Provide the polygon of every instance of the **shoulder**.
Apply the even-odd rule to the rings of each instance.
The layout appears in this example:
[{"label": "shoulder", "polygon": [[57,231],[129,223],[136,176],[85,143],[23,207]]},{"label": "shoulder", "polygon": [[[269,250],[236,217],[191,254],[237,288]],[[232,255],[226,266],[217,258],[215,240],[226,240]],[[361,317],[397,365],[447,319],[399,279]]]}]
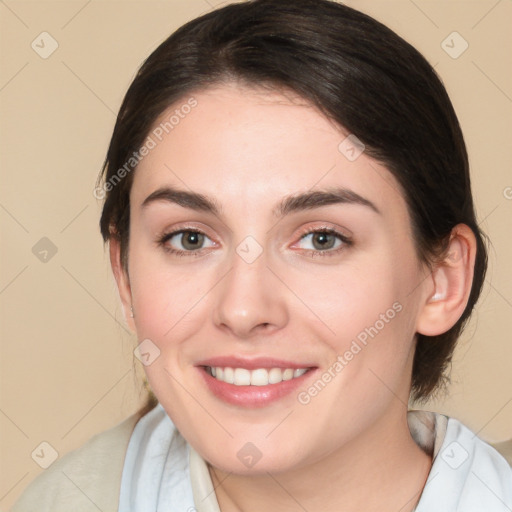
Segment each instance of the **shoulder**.
[{"label": "shoulder", "polygon": [[485,510],[497,510],[504,505],[512,509],[512,469],[506,459],[494,448],[480,438],[461,422],[454,418],[447,418],[446,425],[446,430],[439,448],[435,452],[434,461],[417,510],[419,512],[435,510],[463,510],[469,512]]},{"label": "shoulder", "polygon": [[84,512],[101,510],[105,512],[117,511],[118,494],[126,450],[135,425],[143,413],[139,411],[112,428],[96,435],[79,448],[67,454],[53,464],[31,482],[11,510],[13,512],[70,512]]},{"label": "shoulder", "polygon": [[497,477],[502,475],[506,477],[504,481],[508,486],[512,485],[512,468],[507,460],[501,444],[492,445],[479,437],[479,436],[458,420],[454,418],[449,418],[447,431],[444,443],[442,448],[443,450],[442,455],[448,460],[452,452],[460,451],[461,463],[468,461],[468,465],[473,473],[477,473],[480,467],[484,467],[487,474],[493,474]]}]

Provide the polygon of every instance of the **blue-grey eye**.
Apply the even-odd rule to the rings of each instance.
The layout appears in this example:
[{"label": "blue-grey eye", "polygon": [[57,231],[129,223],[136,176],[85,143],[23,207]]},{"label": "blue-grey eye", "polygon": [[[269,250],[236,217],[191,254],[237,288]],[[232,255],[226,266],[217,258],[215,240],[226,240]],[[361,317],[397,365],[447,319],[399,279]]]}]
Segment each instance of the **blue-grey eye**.
[{"label": "blue-grey eye", "polygon": [[[212,246],[213,245],[207,236],[199,232],[187,230],[183,230],[172,234],[167,239],[167,243],[177,250],[181,250],[192,251]],[[205,245],[208,240],[211,244]]]},{"label": "blue-grey eye", "polygon": [[339,235],[333,233],[327,232],[313,232],[308,234],[301,238],[301,242],[305,240],[308,244],[312,244],[308,247],[306,246],[301,246],[302,249],[309,249],[321,251],[326,250],[333,249],[337,248],[343,243]]}]

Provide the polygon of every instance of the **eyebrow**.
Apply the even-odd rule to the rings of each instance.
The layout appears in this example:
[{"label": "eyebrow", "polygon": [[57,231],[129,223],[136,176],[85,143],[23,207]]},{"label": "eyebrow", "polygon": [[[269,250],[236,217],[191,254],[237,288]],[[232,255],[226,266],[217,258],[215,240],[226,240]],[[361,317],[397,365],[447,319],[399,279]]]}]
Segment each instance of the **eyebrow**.
[{"label": "eyebrow", "polygon": [[187,208],[199,211],[203,211],[212,213],[216,215],[220,214],[220,208],[215,200],[199,193],[182,190],[170,187],[162,187],[151,193],[143,202],[141,206],[144,209],[154,202],[169,202]]},{"label": "eyebrow", "polygon": [[310,191],[285,198],[273,211],[274,215],[279,217],[284,216],[292,212],[311,209],[336,204],[356,204],[366,206],[378,214],[382,214],[374,203],[351,190],[343,187],[332,187],[322,190]]},{"label": "eyebrow", "polygon": [[[343,187],[332,187],[327,189],[310,191],[298,194],[284,198],[272,211],[274,216],[278,217],[282,217],[291,213],[306,210],[337,204],[356,204],[368,207],[381,216],[381,212],[374,203],[351,190]],[[219,215],[222,210],[215,199],[199,193],[182,190],[171,187],[162,187],[151,193],[142,203],[142,208],[144,209],[154,202],[167,202],[191,209]]]}]

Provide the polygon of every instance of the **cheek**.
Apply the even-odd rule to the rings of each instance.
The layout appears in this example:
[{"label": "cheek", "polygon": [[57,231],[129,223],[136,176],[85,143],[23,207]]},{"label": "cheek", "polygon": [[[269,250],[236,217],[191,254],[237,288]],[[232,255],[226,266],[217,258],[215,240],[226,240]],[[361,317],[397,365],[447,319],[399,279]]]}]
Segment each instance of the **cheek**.
[{"label": "cheek", "polygon": [[356,337],[367,328],[376,324],[379,331],[396,317],[396,312],[404,298],[401,282],[404,273],[395,271],[382,257],[380,262],[370,261],[355,264],[326,267],[312,273],[300,272],[288,272],[287,281],[306,308],[314,324],[323,325],[330,334],[326,339],[343,340]]},{"label": "cheek", "polygon": [[212,286],[209,276],[212,274],[207,269],[191,271],[189,266],[166,264],[164,256],[134,250],[131,255],[130,272],[130,281],[136,314],[136,323],[138,335],[155,339],[155,343],[164,343],[169,338],[176,338],[177,334],[193,328],[191,320],[201,302],[208,294]]},{"label": "cheek", "polygon": [[[417,311],[412,292],[419,279],[413,259],[409,259],[407,246],[401,253],[391,247],[387,250],[382,250],[377,259],[373,253],[351,265],[340,265],[338,272],[332,268],[317,272],[314,276],[297,273],[290,277],[294,290],[311,309],[308,319],[304,321],[304,329],[310,331],[315,339],[322,340],[324,348],[328,347],[329,359],[327,364],[337,376],[338,369],[343,377],[336,380],[341,387],[358,387],[362,390],[382,386],[376,374],[393,388],[410,372],[408,365],[414,338],[414,319]],[[335,362],[341,363],[333,369]]]}]

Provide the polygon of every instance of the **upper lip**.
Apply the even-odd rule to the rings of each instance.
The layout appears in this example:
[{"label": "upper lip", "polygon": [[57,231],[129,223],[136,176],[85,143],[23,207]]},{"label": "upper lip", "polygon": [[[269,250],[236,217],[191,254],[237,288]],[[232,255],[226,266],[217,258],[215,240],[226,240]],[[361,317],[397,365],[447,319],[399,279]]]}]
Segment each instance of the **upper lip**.
[{"label": "upper lip", "polygon": [[227,367],[236,368],[244,368],[250,370],[262,368],[270,369],[271,368],[278,368],[285,369],[289,368],[293,369],[314,368],[315,366],[309,363],[299,363],[271,357],[257,357],[249,358],[233,356],[219,356],[203,360],[197,363],[197,366],[219,367],[223,368]]}]

